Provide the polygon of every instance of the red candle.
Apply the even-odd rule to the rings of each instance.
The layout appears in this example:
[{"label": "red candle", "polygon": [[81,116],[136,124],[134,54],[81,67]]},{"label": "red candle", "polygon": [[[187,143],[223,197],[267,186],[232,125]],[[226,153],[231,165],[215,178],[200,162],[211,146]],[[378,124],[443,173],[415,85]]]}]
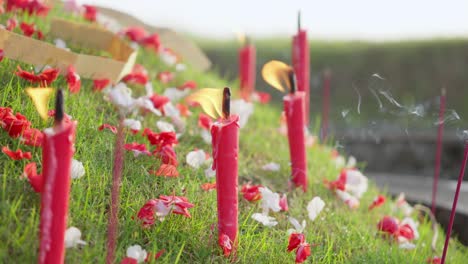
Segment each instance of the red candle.
[{"label": "red candle", "polygon": [[239,116],[235,115],[229,115],[229,89],[225,87],[224,94],[223,110],[224,116],[221,120],[214,123],[211,129],[212,138],[213,164],[213,170],[216,170],[217,205],[218,211],[218,231],[220,244],[224,249],[223,240],[223,236],[227,236],[233,251],[235,252],[237,244],[238,224],[238,165],[239,131]]},{"label": "red candle", "polygon": [[310,70],[309,62],[310,64],[309,46],[307,38],[307,32],[301,29],[300,22],[300,12],[298,18],[298,30],[297,35],[293,35],[292,50],[292,63],[295,74],[296,74],[298,90],[305,92],[305,117],[306,123],[308,126],[309,122],[310,98],[310,77],[309,68]]},{"label": "red candle", "polygon": [[246,41],[245,45],[239,50],[239,76],[240,82],[241,94],[244,99],[248,100],[254,91],[255,89],[256,71],[255,66],[256,68],[256,50],[254,46]]},{"label": "red candle", "polygon": [[39,263],[55,264],[64,263],[64,252],[65,254],[64,239],[65,232],[67,225],[68,201],[69,200],[71,163],[74,152],[74,142],[76,126],[76,121],[68,122],[63,121],[64,114],[63,107],[63,96],[61,90],[58,90],[56,104],[55,122],[54,127],[45,129],[42,155],[43,173],[43,190],[41,198],[40,239]]},{"label": "red candle", "polygon": [[330,103],[330,89],[331,73],[329,70],[325,70],[324,74],[323,93],[323,98],[322,105],[323,103],[322,110],[322,131],[321,135],[322,137],[322,141],[325,141],[327,137],[328,130],[328,126]]},{"label": "red candle", "polygon": [[440,172],[441,155],[442,149],[442,141],[444,126],[445,103],[446,102],[445,89],[442,89],[442,93],[440,97],[439,114],[438,130],[436,146],[436,155],[435,160],[434,177],[433,181],[432,200],[432,204],[431,211],[435,215],[438,184],[438,180]]}]

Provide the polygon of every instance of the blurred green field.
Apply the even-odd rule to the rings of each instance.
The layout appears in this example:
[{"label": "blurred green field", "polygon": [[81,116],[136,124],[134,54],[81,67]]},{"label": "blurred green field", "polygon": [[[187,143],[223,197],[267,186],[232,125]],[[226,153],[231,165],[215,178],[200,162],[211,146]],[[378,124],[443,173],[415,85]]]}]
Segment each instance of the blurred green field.
[{"label": "blurred green field", "polygon": [[[468,114],[468,108],[464,102],[468,94],[467,86],[468,78],[466,71],[468,64],[468,39],[436,39],[432,40],[374,43],[364,42],[313,41],[310,45],[311,63],[311,111],[321,112],[323,72],[327,68],[332,71],[332,100],[331,119],[336,123],[343,123],[343,119],[359,126],[373,119],[399,120],[417,125],[432,126],[436,118],[438,97],[443,86],[447,89],[447,108],[455,110],[462,119]],[[216,70],[223,76],[229,79],[236,79],[238,70],[237,61],[237,51],[240,45],[234,40],[219,41],[198,38],[198,43],[211,59]],[[257,50],[257,89],[270,91],[277,100],[281,97],[280,93],[271,90],[262,79],[260,75],[261,68],[265,62],[274,59],[291,62],[291,42],[289,38],[274,38],[254,40]],[[392,96],[400,106],[390,102],[382,93]],[[424,112],[417,115],[411,114],[417,107]],[[459,128],[461,120],[449,125]],[[380,99],[376,98],[372,91],[378,94]],[[379,99],[384,106],[379,108]],[[384,80],[377,78],[374,74],[381,76]]]}]

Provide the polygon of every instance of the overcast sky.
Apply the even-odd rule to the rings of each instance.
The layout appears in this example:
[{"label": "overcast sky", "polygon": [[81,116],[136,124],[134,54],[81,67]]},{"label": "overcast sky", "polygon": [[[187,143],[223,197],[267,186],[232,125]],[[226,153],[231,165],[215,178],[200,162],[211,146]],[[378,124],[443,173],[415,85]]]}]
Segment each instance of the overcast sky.
[{"label": "overcast sky", "polygon": [[225,0],[188,0],[184,1],[170,0],[81,0],[80,3],[96,4],[115,8],[137,16],[145,22],[160,26],[165,26],[203,36],[228,38],[234,36],[234,31],[243,31],[254,37],[258,37],[274,35],[292,35],[296,29],[296,15],[298,10],[302,10],[302,24],[309,32],[310,38],[331,39],[357,39],[376,40],[464,36],[468,38],[468,0],[340,0]]}]

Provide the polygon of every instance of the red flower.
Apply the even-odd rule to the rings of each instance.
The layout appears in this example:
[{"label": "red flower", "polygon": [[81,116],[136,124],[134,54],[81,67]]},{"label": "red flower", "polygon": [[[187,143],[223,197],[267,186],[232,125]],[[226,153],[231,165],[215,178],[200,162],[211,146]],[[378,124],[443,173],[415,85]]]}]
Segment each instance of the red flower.
[{"label": "red flower", "polygon": [[154,224],[155,222],[155,218],[154,216],[156,208],[155,207],[158,202],[157,199],[151,199],[140,209],[137,215],[138,218],[142,221],[143,227],[148,227]]},{"label": "red flower", "polygon": [[195,81],[186,81],[186,82],[182,84],[182,85],[178,87],[178,89],[183,90],[188,89],[193,90],[197,88],[197,85]]},{"label": "red flower", "polygon": [[97,18],[97,8],[95,6],[87,5],[83,5],[83,6],[85,10],[84,15],[83,15],[85,19],[91,22],[95,22]]},{"label": "red flower", "polygon": [[428,258],[426,261],[426,263],[431,264],[440,264],[442,263],[442,259],[440,257],[436,256],[432,257],[434,258]]},{"label": "red flower", "polygon": [[97,128],[99,129],[97,130],[101,131],[105,129],[106,129],[110,130],[113,134],[117,134],[117,128],[114,126],[107,124],[103,124]]},{"label": "red flower", "polygon": [[30,128],[31,123],[27,120],[25,116],[21,115],[20,113],[16,113],[14,116],[11,112],[5,116],[1,121],[2,128],[7,131],[10,137],[16,138],[20,136],[24,131]]},{"label": "red flower", "polygon": [[180,113],[180,115],[184,117],[187,117],[192,114],[191,113],[189,110],[188,106],[184,105],[186,104],[178,103],[176,106]]},{"label": "red flower", "polygon": [[142,65],[136,64],[133,68],[132,72],[123,77],[122,81],[123,81],[129,84],[138,84],[145,85],[148,81],[149,79],[147,71]]},{"label": "red flower", "polygon": [[219,244],[223,250],[224,257],[225,256],[229,256],[232,250],[232,243],[229,237],[225,234],[220,234],[219,239]]},{"label": "red flower", "polygon": [[185,197],[172,195],[170,196],[160,195],[159,198],[167,207],[173,207],[172,213],[182,215],[186,217],[190,218],[191,216],[188,210],[188,209],[193,207],[195,206],[191,203],[187,201],[189,200]]},{"label": "red flower", "polygon": [[257,91],[256,93],[255,91],[255,95],[260,103],[265,104],[269,103],[269,102],[271,99],[271,95],[269,93]]},{"label": "red flower", "polygon": [[135,26],[131,27],[129,27],[123,30],[121,33],[123,35],[130,39],[131,41],[139,43],[139,42],[147,36],[147,33],[145,29],[141,27]]},{"label": "red flower", "polygon": [[165,146],[172,146],[178,143],[175,132],[164,132],[158,133],[154,132],[147,128],[145,128],[142,135],[147,137],[150,142],[150,144],[156,146],[158,151],[159,150]]},{"label": "red flower", "polygon": [[108,79],[96,79],[94,80],[93,81],[93,90],[96,91],[100,91],[107,87],[110,83],[110,80]]},{"label": "red flower", "polygon": [[216,189],[216,182],[212,183],[205,183],[201,185],[201,187],[204,191],[208,191]]},{"label": "red flower", "polygon": [[384,216],[384,217],[377,225],[378,230],[389,234],[392,235],[397,235],[399,228],[397,219],[389,216]]},{"label": "red flower", "polygon": [[33,23],[29,24],[25,23],[26,22],[21,22],[20,27],[21,30],[25,36],[30,37],[35,33],[36,29],[35,30],[35,25]]},{"label": "red flower", "polygon": [[152,102],[154,107],[159,110],[164,114],[164,108],[163,108],[165,104],[170,102],[170,100],[168,97],[160,95],[154,94],[149,98],[151,102]]},{"label": "red flower", "polygon": [[381,195],[378,195],[373,201],[371,205],[369,206],[369,210],[372,210],[373,208],[382,206],[385,202],[386,200],[385,196]]},{"label": "red flower", "polygon": [[156,176],[173,177],[177,177],[179,176],[179,172],[178,172],[176,167],[172,165],[168,164],[161,164],[157,171],[153,172]]},{"label": "red flower", "polygon": [[178,165],[177,157],[175,152],[172,146],[168,145],[167,145],[160,147],[160,150],[156,150],[156,151],[152,153],[159,158],[160,158],[163,164],[166,164],[176,166]]},{"label": "red flower", "polygon": [[119,263],[122,264],[138,264],[138,263],[137,259],[135,259],[130,257],[126,257]]},{"label": "red flower", "polygon": [[45,16],[47,16],[48,12],[50,9],[50,7],[46,6],[43,1],[37,0],[8,0],[7,3],[7,11],[10,12],[16,10],[20,10],[24,12],[26,12],[30,15]]},{"label": "red flower", "polygon": [[158,52],[161,46],[159,35],[155,33],[151,34],[152,35],[147,36],[141,40],[140,44],[145,47],[148,48],[152,49],[156,52]]},{"label": "red flower", "polygon": [[4,50],[2,49],[0,49],[0,62],[3,60],[4,56]]},{"label": "red flower", "polygon": [[244,198],[249,201],[252,202],[260,200],[262,197],[261,193],[259,189],[263,185],[252,185],[249,183],[245,184],[241,187],[241,193],[242,193]]},{"label": "red flower", "polygon": [[295,258],[296,263],[303,263],[311,254],[311,249],[309,244],[307,243],[303,243],[297,248],[296,253],[296,260]]},{"label": "red flower", "polygon": [[124,147],[126,150],[133,151],[135,157],[141,154],[150,155],[152,154],[147,150],[147,149],[145,144],[138,144],[137,142],[133,142],[129,144],[125,144]]},{"label": "red flower", "polygon": [[14,18],[9,18],[6,23],[6,29],[10,31],[11,31],[17,27],[18,23],[18,21]]},{"label": "red flower", "polygon": [[44,35],[42,31],[41,30],[37,30],[36,33],[37,39],[39,40],[43,40],[44,39]]},{"label": "red flower", "polygon": [[281,198],[280,199],[279,204],[282,212],[283,211],[288,211],[288,203],[286,194],[283,194]]},{"label": "red flower", "polygon": [[334,181],[323,180],[327,188],[331,190],[337,190],[345,191],[347,178],[346,174],[346,170],[342,170],[338,179]]},{"label": "red flower", "polygon": [[198,126],[206,130],[210,130],[211,126],[213,122],[209,116],[203,113],[200,113],[199,115],[198,122]]},{"label": "red flower", "polygon": [[20,66],[18,66],[18,70],[15,74],[20,77],[32,83],[39,83],[43,86],[49,86],[52,82],[56,80],[58,76],[59,70],[54,68],[50,68],[46,69],[41,73],[39,75],[35,75],[34,73],[22,70]]},{"label": "red flower", "polygon": [[405,238],[409,241],[413,240],[415,237],[414,231],[412,227],[408,224],[403,224],[405,225],[400,226],[398,232],[397,231],[397,236],[401,236]]},{"label": "red flower", "polygon": [[37,170],[36,163],[33,162],[26,165],[23,172],[23,177],[27,177],[30,184],[34,190],[34,191],[39,193],[42,192],[43,184],[42,174],[37,174]]},{"label": "red flower", "polygon": [[66,78],[68,86],[69,89],[71,93],[78,93],[80,90],[81,86],[81,82],[80,77],[77,73],[75,69],[71,64],[67,69],[67,74]]},{"label": "red flower", "polygon": [[175,78],[175,74],[171,72],[165,71],[157,74],[157,79],[161,82],[165,84],[170,82],[171,81]]},{"label": "red flower", "polygon": [[290,252],[299,247],[300,244],[304,243],[305,239],[305,238],[304,234],[300,233],[292,233],[289,238],[288,246],[287,251],[289,251]]},{"label": "red flower", "polygon": [[28,160],[32,158],[31,153],[32,152],[25,152],[23,153],[21,149],[18,149],[15,151],[10,150],[8,146],[4,146],[2,149],[2,152],[9,156],[11,159],[15,160],[28,159]]},{"label": "red flower", "polygon": [[33,128],[29,128],[25,130],[21,136],[20,141],[24,143],[25,145],[37,147],[41,147],[44,139],[44,135],[43,132],[37,129]]}]

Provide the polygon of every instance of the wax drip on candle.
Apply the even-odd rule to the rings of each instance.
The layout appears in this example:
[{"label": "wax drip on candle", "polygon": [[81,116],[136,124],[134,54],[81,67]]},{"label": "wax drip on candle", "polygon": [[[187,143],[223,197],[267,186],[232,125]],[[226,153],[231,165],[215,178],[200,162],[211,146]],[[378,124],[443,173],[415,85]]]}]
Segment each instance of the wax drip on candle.
[{"label": "wax drip on candle", "polygon": [[296,92],[297,88],[297,81],[296,76],[293,70],[290,70],[288,74],[289,80],[290,90],[290,94],[294,94]]},{"label": "wax drip on candle", "polygon": [[225,87],[223,90],[223,97],[222,110],[224,119],[228,119],[230,115],[230,95],[231,97],[230,89],[229,87]]},{"label": "wax drip on candle", "polygon": [[61,89],[58,89],[57,92],[55,103],[55,113],[54,117],[55,123],[56,125],[62,122],[62,121],[64,117],[64,102],[63,93]]}]

